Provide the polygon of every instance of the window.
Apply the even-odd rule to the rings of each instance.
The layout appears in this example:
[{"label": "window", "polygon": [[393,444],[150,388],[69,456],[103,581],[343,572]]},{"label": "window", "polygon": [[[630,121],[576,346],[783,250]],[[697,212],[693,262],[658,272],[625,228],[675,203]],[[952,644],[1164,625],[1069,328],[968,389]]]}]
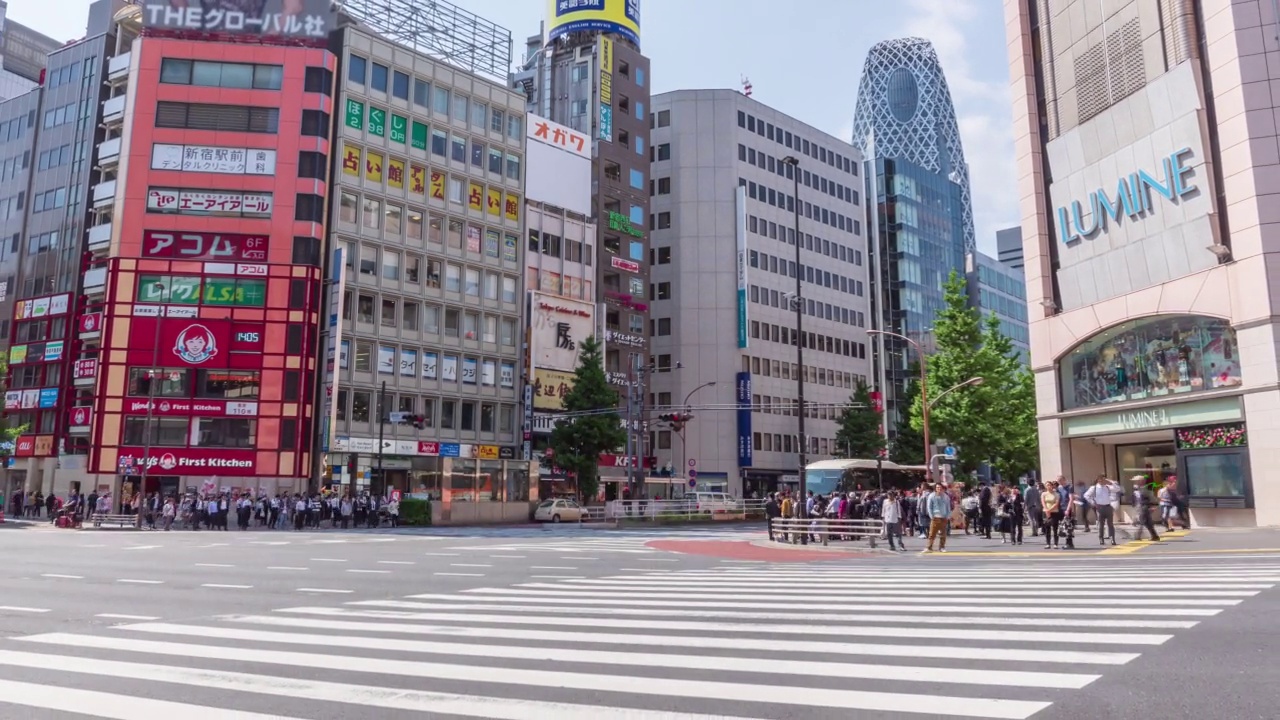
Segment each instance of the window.
[{"label": "window", "polygon": [[503,133],[506,116],[504,111],[494,108],[490,115],[490,131],[499,134]]},{"label": "window", "polygon": [[363,85],[366,81],[367,71],[367,60],[362,56],[351,54],[348,59],[348,70],[347,75],[348,81]]},{"label": "window", "polygon": [[434,335],[439,334],[440,330],[439,324],[440,322],[440,310],[439,306],[429,305],[424,307],[423,316],[423,332]]},{"label": "window", "polygon": [[139,446],[187,446],[189,418],[144,417],[126,417],[124,424],[124,444]]},{"label": "window", "polygon": [[189,370],[185,369],[130,368],[128,395],[135,397],[190,397],[191,393]]},{"label": "window", "polygon": [[515,115],[509,115],[507,123],[507,134],[509,138],[514,139],[523,137],[523,121],[522,117]]},{"label": "window", "polygon": [[377,263],[378,249],[365,246],[361,246],[359,265],[359,271],[361,275],[377,276]]},{"label": "window", "polygon": [[446,399],[441,401],[440,429],[455,429],[455,424],[456,408],[457,402],[453,400]]},{"label": "window", "polygon": [[363,391],[354,391],[352,394],[352,402],[351,421],[354,422],[366,423],[370,421],[371,397],[371,393]]},{"label": "window", "polygon": [[377,230],[380,226],[382,217],[381,202],[375,199],[366,197],[362,202],[363,225],[367,228]]},{"label": "window", "polygon": [[469,267],[465,269],[465,280],[464,291],[467,296],[479,297],[480,293],[480,274],[479,270]]},{"label": "window", "polygon": [[470,119],[471,125],[482,130],[487,127],[488,115],[488,105],[478,102],[473,102],[471,106]]},{"label": "window", "polygon": [[666,195],[671,193],[671,179],[668,177],[657,179],[657,195]]},{"label": "window", "polygon": [[502,277],[502,301],[505,303],[516,303],[516,278],[509,276]]},{"label": "window", "polygon": [[489,148],[488,153],[488,172],[492,173],[496,175],[501,175],[503,171],[503,154],[500,150],[493,148]]},{"label": "window", "polygon": [[392,92],[393,96],[405,100],[409,100],[409,75],[397,71],[393,71],[393,75]]},{"label": "window", "polygon": [[[638,190],[644,188],[644,173],[638,169],[632,168],[630,171],[630,176],[629,180],[631,187]],[[669,179],[668,181],[668,188],[669,186]]]},{"label": "window", "polygon": [[498,292],[499,277],[497,273],[490,272],[486,272],[484,278],[484,298],[488,300],[497,300]]},{"label": "window", "polygon": [[431,153],[443,157],[447,154],[448,134],[440,130],[432,129],[431,134]]},{"label": "window", "polygon": [[461,312],[452,308],[446,308],[444,315],[444,321],[445,335],[449,337],[460,337]]},{"label": "window", "polygon": [[450,104],[450,90],[436,85],[434,90],[433,101],[433,111],[438,114],[446,116],[448,115]]},{"label": "window", "polygon": [[671,299],[671,286],[670,282],[661,282],[657,284],[657,292],[654,299],[659,300]]},{"label": "window", "polygon": [[446,265],[445,286],[446,291],[456,293],[461,292],[461,275],[462,277],[461,267],[455,264],[450,263]]},{"label": "window", "polygon": [[401,328],[407,331],[418,332],[419,328],[419,304],[415,302],[405,301],[402,308]]},{"label": "window", "polygon": [[401,257],[399,253],[383,250],[382,275],[384,279],[395,281],[400,279],[400,265]]},{"label": "window", "polygon": [[278,65],[261,65],[184,60],[171,58],[162,59],[161,83],[184,84],[200,86],[245,89],[261,89],[278,90],[282,88],[283,68]]},{"label": "window", "polygon": [[339,212],[339,221],[352,224],[357,222],[357,214],[358,199],[355,194],[343,190],[340,197]]},{"label": "window", "polygon": [[414,255],[408,255],[405,259],[405,267],[404,274],[406,282],[416,284],[420,284],[420,273],[422,258]]},{"label": "window", "polygon": [[475,415],[476,405],[472,402],[461,402],[461,412],[459,425],[461,431],[475,431]]},{"label": "window", "polygon": [[385,93],[387,91],[388,79],[388,68],[378,63],[374,62],[372,65],[372,72],[370,82],[370,86],[374,89]]},{"label": "window", "polygon": [[304,75],[304,92],[313,93],[321,93],[327,96],[331,95],[332,89],[332,72],[326,68],[320,67],[306,67]]},{"label": "window", "polygon": [[422,225],[423,213],[420,209],[409,208],[407,217],[406,230],[406,234],[409,239],[419,241],[413,244],[421,245],[422,235]]},{"label": "window", "polygon": [[380,318],[382,327],[391,328],[396,328],[397,304],[396,300],[384,298],[381,302],[381,309]]},{"label": "window", "polygon": [[514,180],[519,180],[521,177],[521,159],[519,155],[507,154],[506,158],[507,162],[507,177]]},{"label": "window", "polygon": [[424,108],[429,108],[431,84],[426,81],[414,78],[413,103],[417,106]]},{"label": "window", "polygon": [[156,117],[156,127],[168,128],[261,133],[277,133],[279,121],[279,108],[252,106],[172,102],[162,101],[157,104]]},{"label": "window", "polygon": [[403,216],[403,210],[402,206],[387,204],[385,214],[385,233],[388,238],[398,238],[402,232]]},{"label": "window", "polygon": [[357,322],[371,324],[374,322],[374,300],[373,296],[364,294],[357,295]]}]

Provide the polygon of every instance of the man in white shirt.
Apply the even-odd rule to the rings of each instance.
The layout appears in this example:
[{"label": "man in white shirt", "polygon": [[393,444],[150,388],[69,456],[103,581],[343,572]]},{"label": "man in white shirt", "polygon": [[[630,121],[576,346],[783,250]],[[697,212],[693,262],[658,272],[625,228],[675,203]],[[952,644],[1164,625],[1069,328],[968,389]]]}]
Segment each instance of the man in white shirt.
[{"label": "man in white shirt", "polygon": [[[883,501],[881,512],[881,518],[884,523],[886,535],[890,550],[905,551],[905,544],[903,540],[901,506],[898,491],[894,488]],[[894,542],[895,536],[897,540],[897,548]]]},{"label": "man in white shirt", "polygon": [[1085,492],[1084,499],[1096,510],[1099,539],[1100,545],[1105,545],[1107,535],[1104,532],[1104,526],[1109,534],[1112,546],[1116,545],[1115,537],[1114,518],[1115,505],[1119,500],[1120,496],[1118,488],[1104,475],[1099,475],[1094,485]]}]

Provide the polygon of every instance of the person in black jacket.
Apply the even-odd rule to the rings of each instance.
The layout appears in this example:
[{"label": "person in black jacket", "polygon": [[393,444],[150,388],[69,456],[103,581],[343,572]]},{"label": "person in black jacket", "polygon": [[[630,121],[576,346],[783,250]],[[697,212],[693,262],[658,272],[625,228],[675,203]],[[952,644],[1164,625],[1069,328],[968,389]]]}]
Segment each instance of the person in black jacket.
[{"label": "person in black jacket", "polygon": [[[1018,488],[1015,486],[1008,489],[1002,498],[1001,507],[1004,516],[1003,521],[1006,525],[1011,544],[1019,545],[1023,544],[1023,525],[1026,515],[1025,503]],[[1002,536],[1006,529],[1002,528]]]},{"label": "person in black jacket", "polygon": [[979,495],[979,533],[984,535],[985,539],[991,539],[993,512],[992,488],[988,485],[982,485]]},{"label": "person in black jacket", "polygon": [[780,517],[780,509],[776,494],[770,493],[765,504],[765,509],[766,521],[769,539],[771,541],[775,540],[774,533],[774,529],[772,523],[774,519]]}]

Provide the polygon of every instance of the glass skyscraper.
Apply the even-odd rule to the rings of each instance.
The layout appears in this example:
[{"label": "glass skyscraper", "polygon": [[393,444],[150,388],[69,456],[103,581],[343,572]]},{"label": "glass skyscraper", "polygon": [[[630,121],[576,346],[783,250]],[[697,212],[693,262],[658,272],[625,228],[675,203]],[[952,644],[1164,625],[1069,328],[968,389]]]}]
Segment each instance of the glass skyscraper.
[{"label": "glass skyscraper", "polygon": [[[927,39],[901,38],[878,43],[869,51],[860,84],[852,141],[869,161],[868,194],[876,194],[874,241],[872,245],[876,327],[910,337],[929,350],[934,317],[943,304],[943,283],[952,271],[964,274],[966,253],[975,251],[975,240],[968,171],[950,93],[936,51]],[[888,337],[876,345],[877,377],[882,390],[890,432],[903,412],[902,399],[916,358],[912,350],[896,338]]]}]

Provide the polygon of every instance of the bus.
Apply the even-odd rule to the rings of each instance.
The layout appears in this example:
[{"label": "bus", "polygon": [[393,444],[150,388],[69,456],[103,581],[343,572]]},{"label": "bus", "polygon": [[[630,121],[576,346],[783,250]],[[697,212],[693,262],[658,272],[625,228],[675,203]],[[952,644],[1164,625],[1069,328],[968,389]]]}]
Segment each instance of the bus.
[{"label": "bus", "polygon": [[902,465],[886,460],[878,461],[874,459],[836,459],[820,461],[808,464],[805,469],[806,489],[817,495],[829,495],[834,492],[846,492],[896,488],[901,490],[914,489],[927,479],[927,465]]}]

